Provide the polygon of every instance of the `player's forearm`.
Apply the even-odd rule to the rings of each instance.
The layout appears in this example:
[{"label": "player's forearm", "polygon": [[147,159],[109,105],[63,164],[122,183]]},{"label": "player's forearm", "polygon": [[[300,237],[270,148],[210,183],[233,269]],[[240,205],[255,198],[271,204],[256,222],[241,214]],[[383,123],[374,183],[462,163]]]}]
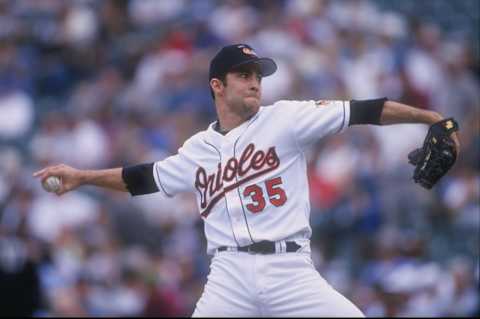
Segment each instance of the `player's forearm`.
[{"label": "player's forearm", "polygon": [[74,190],[83,185],[91,185],[121,191],[127,191],[127,188],[123,179],[122,172],[123,168],[117,168],[101,170],[82,170],[63,164],[51,166],[42,169],[34,173],[33,176],[40,179],[43,185],[49,177],[56,177],[60,180],[60,184],[55,188],[50,187],[46,190],[50,192],[54,192],[58,195],[61,195],[67,192]]},{"label": "player's forearm", "polygon": [[96,170],[81,170],[79,173],[79,178],[82,185],[92,185],[109,189],[127,192],[128,191],[126,187],[125,183],[122,177],[122,168],[112,168],[114,169]]},{"label": "player's forearm", "polygon": [[385,125],[405,123],[424,123],[430,125],[435,123],[443,119],[443,118],[439,113],[432,111],[425,110],[421,109],[397,102],[393,101],[387,100],[384,104],[380,119],[380,124]]}]

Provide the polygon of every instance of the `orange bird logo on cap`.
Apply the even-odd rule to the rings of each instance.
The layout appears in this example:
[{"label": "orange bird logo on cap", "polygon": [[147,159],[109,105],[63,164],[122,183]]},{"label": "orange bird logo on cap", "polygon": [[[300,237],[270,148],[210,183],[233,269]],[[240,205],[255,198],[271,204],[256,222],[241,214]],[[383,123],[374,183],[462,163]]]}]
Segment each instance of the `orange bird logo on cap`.
[{"label": "orange bird logo on cap", "polygon": [[257,55],[252,49],[245,47],[243,47],[242,50],[243,53],[249,55],[257,56]]}]

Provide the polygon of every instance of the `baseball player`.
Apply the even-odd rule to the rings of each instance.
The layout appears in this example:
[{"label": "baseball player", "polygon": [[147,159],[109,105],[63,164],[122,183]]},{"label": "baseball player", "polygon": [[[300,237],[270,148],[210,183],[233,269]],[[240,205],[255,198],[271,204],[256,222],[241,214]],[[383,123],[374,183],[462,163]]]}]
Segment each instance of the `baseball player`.
[{"label": "baseball player", "polygon": [[[171,197],[182,192],[193,192],[196,196],[199,213],[204,222],[204,230],[208,242],[207,253],[213,255],[207,283],[193,313],[193,317],[220,316],[324,316],[363,317],[362,313],[355,305],[329,285],[315,269],[310,256],[310,239],[312,232],[309,222],[310,207],[304,150],[320,139],[341,132],[351,125],[364,124],[424,123],[433,124],[443,120],[440,114],[391,101],[386,98],[360,101],[350,100],[297,101],[283,100],[268,106],[260,106],[262,78],[274,73],[278,67],[272,59],[258,56],[252,48],[244,43],[223,47],[210,63],[209,82],[218,117],[207,129],[196,134],[187,140],[176,154],[161,161],[104,170],[80,170],[62,164],[45,168],[33,174],[43,181],[50,176],[59,176],[63,184],[55,193],[60,195],[87,184],[128,192],[134,196],[157,192],[164,197]],[[459,146],[457,137],[452,133],[457,153]]]}]

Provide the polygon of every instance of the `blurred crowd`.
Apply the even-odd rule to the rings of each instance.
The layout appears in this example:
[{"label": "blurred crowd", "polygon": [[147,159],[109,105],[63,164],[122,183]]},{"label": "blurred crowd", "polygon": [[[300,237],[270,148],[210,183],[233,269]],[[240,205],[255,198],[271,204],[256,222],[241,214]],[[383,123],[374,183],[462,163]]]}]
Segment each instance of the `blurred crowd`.
[{"label": "blurred crowd", "polygon": [[[432,191],[425,190],[412,182],[413,167],[407,163],[408,152],[422,145],[427,125],[359,126],[319,142],[307,153],[309,162],[313,259],[318,270],[333,286],[359,306],[367,316],[458,316],[479,315],[480,156],[479,111],[479,1],[397,1],[405,4],[402,11],[389,8],[389,1],[328,1],[306,0],[256,1],[58,0],[1,0],[0,9],[0,314],[45,316],[190,316],[210,270],[202,224],[192,194],[161,201],[155,194],[132,198],[127,194],[87,187],[60,197],[44,192],[31,173],[47,165],[62,163],[85,169],[100,169],[160,160],[174,153],[184,140],[216,119],[207,79],[209,61],[221,46],[232,43],[249,43],[259,54],[276,59],[279,71],[263,81],[263,105],[282,99],[363,99],[384,97],[455,117],[460,124],[461,154],[455,166]],[[467,27],[456,29],[454,23],[442,24],[453,11],[460,14]],[[421,14],[435,6],[439,19]]]}]

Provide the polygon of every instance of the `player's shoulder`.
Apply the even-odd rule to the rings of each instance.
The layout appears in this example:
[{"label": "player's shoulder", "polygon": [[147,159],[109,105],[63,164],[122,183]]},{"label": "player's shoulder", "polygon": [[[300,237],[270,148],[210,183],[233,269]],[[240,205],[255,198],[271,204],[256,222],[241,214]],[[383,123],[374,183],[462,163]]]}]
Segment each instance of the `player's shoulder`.
[{"label": "player's shoulder", "polygon": [[280,100],[271,105],[272,109],[297,111],[303,108],[310,108],[314,109],[318,108],[322,109],[324,108],[341,106],[349,101],[333,99],[327,99],[315,100],[312,99],[308,100]]},{"label": "player's shoulder", "polygon": [[308,106],[312,106],[316,105],[321,101],[309,100],[288,100],[284,99],[286,100],[280,100],[276,102],[271,106],[273,106],[280,109],[283,108],[296,108]]},{"label": "player's shoulder", "polygon": [[217,134],[213,128],[214,122],[212,122],[204,129],[194,134],[185,140],[181,148],[183,152],[184,151],[201,152],[210,142],[210,144],[214,141]]},{"label": "player's shoulder", "polygon": [[346,101],[340,100],[315,100],[311,99],[309,100],[280,100],[268,106],[262,107],[262,117],[266,120],[274,120],[272,121],[287,119],[288,123],[296,119],[313,114],[322,115],[329,112],[335,112],[343,110],[343,113],[347,104]]},{"label": "player's shoulder", "polygon": [[202,130],[189,137],[189,138],[185,140],[182,146],[182,148],[187,149],[195,148],[200,146],[204,143],[203,142],[208,135],[208,130]]},{"label": "player's shoulder", "polygon": [[316,101],[312,100],[288,100],[284,99],[286,100],[280,100],[270,105],[262,107],[267,113],[274,112],[276,113],[293,112],[297,111],[300,108],[315,105]]}]

